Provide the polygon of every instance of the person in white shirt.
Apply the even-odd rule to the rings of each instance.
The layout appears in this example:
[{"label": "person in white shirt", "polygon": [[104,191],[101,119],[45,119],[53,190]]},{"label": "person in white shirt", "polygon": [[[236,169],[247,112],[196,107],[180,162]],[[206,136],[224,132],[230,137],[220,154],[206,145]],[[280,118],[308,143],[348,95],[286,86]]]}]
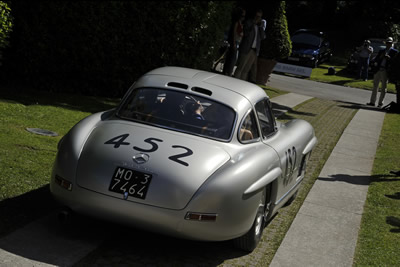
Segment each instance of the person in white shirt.
[{"label": "person in white shirt", "polygon": [[367,81],[368,77],[368,71],[370,59],[370,57],[373,52],[373,47],[371,46],[370,45],[371,42],[369,40],[365,40],[364,43],[359,52],[358,69],[358,78],[363,80],[366,81]]}]

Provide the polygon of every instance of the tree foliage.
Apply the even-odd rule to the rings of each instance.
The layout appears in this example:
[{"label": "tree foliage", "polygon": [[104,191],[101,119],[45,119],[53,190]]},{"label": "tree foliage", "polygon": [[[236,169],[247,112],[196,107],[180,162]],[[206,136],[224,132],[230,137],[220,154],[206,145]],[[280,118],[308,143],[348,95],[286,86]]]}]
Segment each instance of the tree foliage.
[{"label": "tree foliage", "polygon": [[7,71],[20,77],[34,86],[53,91],[66,91],[100,95],[121,96],[135,79],[151,69],[167,65],[174,65],[209,70],[223,36],[224,29],[229,23],[229,18],[232,2],[191,1],[42,1],[12,1],[12,9],[15,19],[15,26],[11,41],[12,46],[7,52]]},{"label": "tree foliage", "polygon": [[267,21],[266,38],[261,42],[260,57],[277,60],[282,59],[288,57],[291,53],[292,46],[288,30],[288,26],[285,7],[286,7],[285,1],[272,1],[267,9],[269,11],[267,14]]},{"label": "tree foliage", "polygon": [[9,35],[12,30],[13,20],[11,14],[11,10],[7,3],[2,1],[0,1],[0,49],[2,49],[8,46],[9,44]]}]

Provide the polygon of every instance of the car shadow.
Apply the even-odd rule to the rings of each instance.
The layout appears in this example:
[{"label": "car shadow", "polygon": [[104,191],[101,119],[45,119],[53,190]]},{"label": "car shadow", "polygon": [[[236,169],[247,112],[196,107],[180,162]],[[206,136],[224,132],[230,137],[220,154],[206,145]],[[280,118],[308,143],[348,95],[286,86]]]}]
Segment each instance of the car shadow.
[{"label": "car shadow", "polygon": [[57,208],[57,204],[53,200],[49,191],[49,185],[45,185],[45,186],[16,197],[7,199],[0,201],[0,214],[3,214],[0,217],[0,238],[17,229],[27,224],[32,221],[41,217],[49,213]]},{"label": "car shadow", "polygon": [[[60,220],[58,215],[62,208],[52,197],[48,185],[14,198],[4,200],[0,202],[0,214],[5,215],[0,217],[0,256],[5,252],[24,259],[54,265],[63,265],[67,262],[71,262],[76,266],[90,266],[101,262],[111,266],[115,263],[129,265],[133,263],[152,266],[177,266],[195,265],[214,266],[219,265],[228,260],[243,257],[251,257],[252,253],[245,252],[233,246],[233,241],[209,242],[185,240],[162,235],[111,222],[76,214],[71,215],[65,220]],[[74,262],[69,261],[72,256],[83,254]]]},{"label": "car shadow", "polygon": [[109,228],[114,230],[105,239],[101,246],[87,256],[75,265],[76,267],[94,265],[103,262],[111,264],[115,261],[122,265],[129,265],[133,262],[139,263],[144,266],[216,266],[221,264],[228,260],[244,256],[249,254],[234,247],[231,241],[215,242],[194,241],[175,238],[122,226],[116,224],[117,228],[113,227]]}]

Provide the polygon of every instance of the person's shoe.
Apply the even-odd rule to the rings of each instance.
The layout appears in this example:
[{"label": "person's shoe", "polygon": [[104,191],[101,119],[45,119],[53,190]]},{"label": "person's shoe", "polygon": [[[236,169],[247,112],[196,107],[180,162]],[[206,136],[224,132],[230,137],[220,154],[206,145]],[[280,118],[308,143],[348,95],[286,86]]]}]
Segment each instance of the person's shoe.
[{"label": "person's shoe", "polygon": [[375,106],[375,104],[370,102],[365,105],[374,106]]},{"label": "person's shoe", "polygon": [[364,79],[364,81],[369,81],[366,79]]}]

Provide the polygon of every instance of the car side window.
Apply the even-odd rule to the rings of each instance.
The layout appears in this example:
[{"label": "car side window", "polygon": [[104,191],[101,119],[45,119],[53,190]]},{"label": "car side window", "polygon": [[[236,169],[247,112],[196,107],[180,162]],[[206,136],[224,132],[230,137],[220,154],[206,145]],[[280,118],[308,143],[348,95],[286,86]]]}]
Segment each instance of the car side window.
[{"label": "car side window", "polygon": [[261,130],[263,138],[266,138],[274,133],[276,128],[275,125],[275,120],[273,116],[271,107],[270,103],[268,99],[264,99],[260,101],[255,105],[255,107],[256,111],[260,125]]},{"label": "car side window", "polygon": [[245,117],[242,122],[239,132],[239,140],[242,142],[246,142],[260,138],[259,137],[259,135],[255,115],[253,111],[250,111]]}]

